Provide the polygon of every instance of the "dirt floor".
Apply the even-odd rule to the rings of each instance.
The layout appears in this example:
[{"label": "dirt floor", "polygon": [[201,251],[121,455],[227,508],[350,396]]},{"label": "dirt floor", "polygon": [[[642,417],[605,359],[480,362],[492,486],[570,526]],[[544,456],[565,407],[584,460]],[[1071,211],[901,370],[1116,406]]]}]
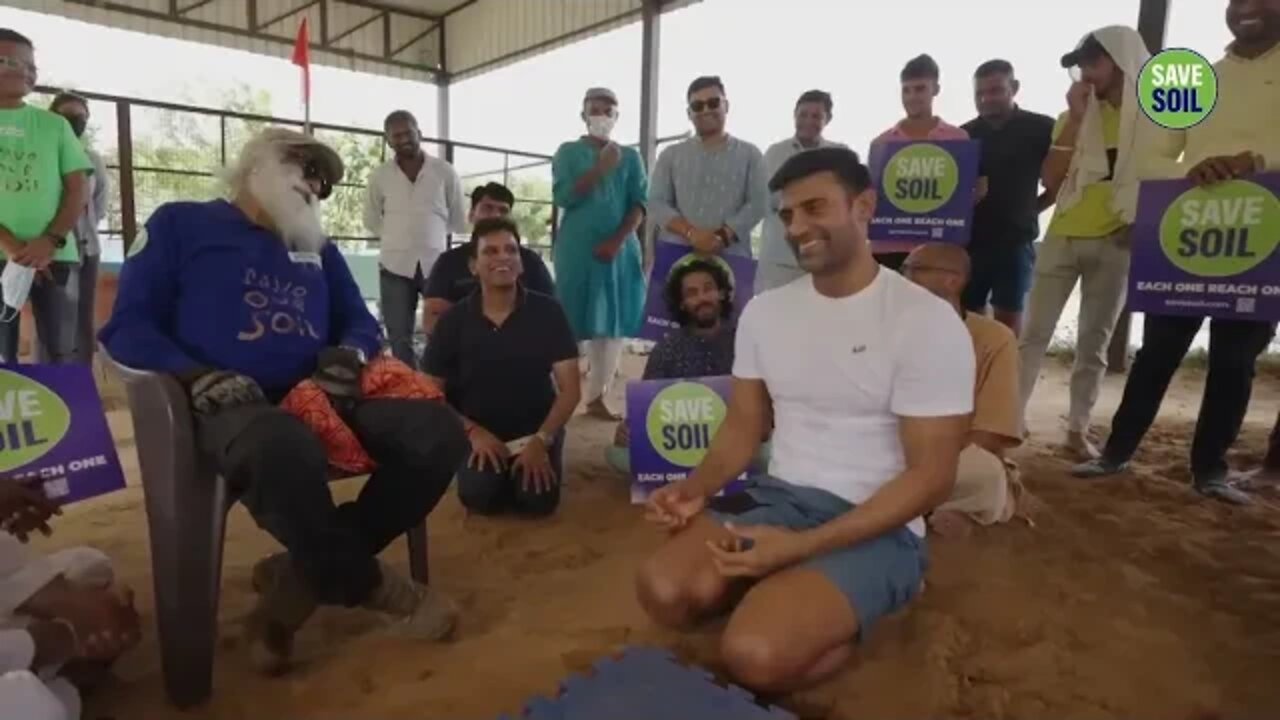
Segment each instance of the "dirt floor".
[{"label": "dirt floor", "polygon": [[[1066,405],[1066,371],[1054,365],[1041,382],[1031,420],[1034,439],[1020,454],[1026,484],[1046,505],[1033,526],[1014,524],[983,530],[963,540],[933,540],[927,593],[912,609],[882,623],[864,644],[855,665],[816,689],[779,701],[804,718],[1163,718],[1255,718],[1275,715],[1280,699],[1280,493],[1265,493],[1256,507],[1234,508],[1201,499],[1189,489],[1185,457],[1200,393],[1199,373],[1182,373],[1138,459],[1135,475],[1085,483],[1065,476],[1069,461],[1055,449]],[[117,664],[118,679],[90,701],[85,718],[254,718],[485,719],[520,711],[526,697],[554,693],[559,679],[628,644],[665,645],[687,660],[716,669],[715,628],[684,636],[654,628],[633,600],[633,570],[662,539],[628,503],[627,487],[602,461],[612,427],[578,416],[571,425],[566,496],[561,514],[545,522],[467,518],[451,494],[431,517],[432,578],[465,608],[459,639],[447,646],[419,646],[383,635],[374,619],[359,611],[323,610],[299,637],[303,666],[285,679],[255,677],[243,660],[239,624],[252,602],[248,568],[276,545],[238,508],[230,515],[214,699],[203,709],[179,713],[165,703],[153,626],[142,646]],[[45,547],[92,543],[114,556],[122,579],[136,588],[145,622],[152,618],[148,538],[128,418],[120,411],[113,418],[131,488],[68,510]],[[1258,462],[1280,398],[1280,381],[1261,378],[1234,463],[1247,466]],[[1123,378],[1109,378],[1096,420],[1106,424],[1119,397]],[[387,551],[392,561],[405,563],[402,542]],[[338,496],[350,496],[358,483],[335,485]],[[629,356],[626,369],[635,377],[642,359]]]}]

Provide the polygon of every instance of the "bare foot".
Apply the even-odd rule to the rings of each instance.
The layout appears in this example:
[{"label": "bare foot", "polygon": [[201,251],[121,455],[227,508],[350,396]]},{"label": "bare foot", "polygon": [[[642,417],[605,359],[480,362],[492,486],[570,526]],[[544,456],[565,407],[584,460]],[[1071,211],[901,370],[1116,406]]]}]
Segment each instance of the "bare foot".
[{"label": "bare foot", "polygon": [[621,416],[613,411],[605,404],[603,395],[588,403],[586,407],[586,414],[591,417],[602,420],[617,422],[616,421],[621,420]]},{"label": "bare foot", "polygon": [[1098,458],[1101,454],[1085,433],[1081,432],[1069,432],[1067,436],[1066,447],[1083,461],[1092,460]]},{"label": "bare foot", "polygon": [[965,514],[945,510],[935,512],[930,515],[928,522],[929,527],[941,537],[959,539],[968,537],[972,532],[975,524]]}]

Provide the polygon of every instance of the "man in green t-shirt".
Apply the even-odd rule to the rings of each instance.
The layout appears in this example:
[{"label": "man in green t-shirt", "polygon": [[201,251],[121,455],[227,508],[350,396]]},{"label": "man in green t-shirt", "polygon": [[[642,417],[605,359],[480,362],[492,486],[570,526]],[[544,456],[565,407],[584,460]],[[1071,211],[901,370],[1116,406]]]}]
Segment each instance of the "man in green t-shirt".
[{"label": "man in green t-shirt", "polygon": [[29,297],[44,355],[52,363],[70,362],[75,347],[75,327],[68,284],[79,259],[78,248],[70,234],[86,205],[88,190],[87,176],[93,166],[65,117],[26,104],[24,98],[34,90],[37,75],[32,41],[11,29],[0,28],[0,250],[3,254],[0,276],[4,306],[0,311],[0,350],[0,361],[17,362],[20,333],[19,313]]},{"label": "man in green t-shirt", "polygon": [[1138,157],[1148,122],[1137,106],[1134,83],[1150,54],[1138,33],[1130,27],[1110,26],[1088,33],[1074,50],[1062,57],[1062,67],[1074,70],[1076,79],[1067,95],[1068,108],[1054,127],[1050,152],[1042,167],[1042,184],[1056,201],[1054,216],[1039,247],[1027,309],[1027,324],[1019,344],[1021,401],[1024,415],[1059,318],[1078,283],[1080,290],[1075,359],[1070,382],[1067,446],[1084,460],[1098,456],[1088,434],[1091,412],[1096,402],[1107,365],[1106,351],[1126,298],[1129,263],[1129,233],[1136,207]]}]

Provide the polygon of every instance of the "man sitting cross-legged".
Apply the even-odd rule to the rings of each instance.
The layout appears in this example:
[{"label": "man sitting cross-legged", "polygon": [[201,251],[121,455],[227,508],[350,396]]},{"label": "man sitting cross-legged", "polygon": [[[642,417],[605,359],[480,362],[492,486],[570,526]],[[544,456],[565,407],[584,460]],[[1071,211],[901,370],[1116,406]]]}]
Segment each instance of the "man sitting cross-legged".
[{"label": "man sitting cross-legged", "polygon": [[477,222],[470,243],[471,265],[480,288],[445,312],[437,324],[427,355],[426,372],[445,388],[450,402],[462,416],[472,448],[470,458],[458,472],[458,491],[461,502],[471,511],[488,515],[510,509],[523,514],[546,516],[558,507],[562,474],[563,429],[579,403],[578,348],[566,315],[555,298],[527,289],[518,283],[522,270],[518,228],[504,217]]},{"label": "man sitting cross-legged", "polygon": [[976,363],[974,411],[967,444],[960,456],[955,486],[950,498],[930,516],[929,525],[940,533],[964,534],[971,528],[969,521],[984,525],[1007,521],[1013,516],[1015,505],[1012,480],[1004,458],[1007,451],[1020,445],[1018,354],[1016,338],[1007,326],[982,314],[964,311],[961,298],[970,277],[970,257],[963,246],[931,243],[915,248],[902,266],[906,277],[949,303],[962,318],[972,340]]},{"label": "man sitting cross-legged", "polygon": [[[732,394],[726,418],[704,460],[686,480],[657,489],[649,498],[648,517],[675,533],[641,568],[637,579],[640,604],[658,622],[678,627],[736,605],[721,640],[722,658],[737,681],[760,692],[789,691],[812,683],[836,671],[851,654],[851,643],[882,617],[902,607],[918,593],[926,564],[923,515],[949,497],[973,408],[973,346],[955,310],[896,273],[880,268],[872,257],[866,234],[876,197],[868,171],[851,150],[829,147],[798,154],[786,162],[771,181],[771,190],[781,191],[780,216],[800,266],[812,275],[755,298],[746,308],[737,332]],[[775,425],[769,475],[752,480],[746,493],[717,503],[732,514],[704,511],[710,497],[747,468],[772,418]]]},{"label": "man sitting cross-legged", "polygon": [[[467,449],[460,421],[444,403],[419,400],[360,398],[365,360],[382,350],[382,336],[339,249],[327,240],[319,223],[318,204],[343,177],[342,162],[334,151],[305,134],[271,127],[247,143],[229,177],[230,201],[168,203],[156,210],[132,245],[122,269],[113,315],[99,337],[112,358],[128,366],[177,376],[189,392],[198,449],[215,466],[257,522],[288,550],[255,566],[252,580],[262,596],[247,620],[245,636],[254,663],[267,672],[279,672],[289,664],[293,636],[320,604],[362,606],[401,620],[395,627],[414,638],[438,639],[453,631],[457,609],[434,588],[417,585],[375,557],[392,541],[422,521],[442,497]],[[328,487],[328,456],[319,436],[300,419],[276,404],[308,378],[326,391],[377,467],[354,501],[335,506]]]},{"label": "man sitting cross-legged", "polygon": [[[659,380],[721,376],[730,374],[733,367],[735,327],[730,320],[733,312],[732,287],[727,271],[713,260],[696,259],[678,266],[669,276],[663,292],[670,316],[679,323],[679,327],[668,332],[654,347],[647,360],[643,380]],[[629,434],[626,420],[618,423],[613,444],[606,449],[606,460],[616,471],[630,475]],[[751,466],[761,471],[767,466],[768,444],[762,446]]]}]

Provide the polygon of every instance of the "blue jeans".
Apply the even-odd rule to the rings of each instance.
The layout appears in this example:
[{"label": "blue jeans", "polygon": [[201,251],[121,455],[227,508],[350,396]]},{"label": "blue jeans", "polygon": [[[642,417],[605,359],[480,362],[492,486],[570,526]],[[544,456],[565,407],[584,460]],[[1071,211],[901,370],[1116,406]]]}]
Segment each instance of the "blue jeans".
[{"label": "blue jeans", "polygon": [[[819,572],[844,594],[858,618],[860,639],[864,637],[877,620],[904,607],[919,593],[927,565],[925,539],[904,526],[871,539],[805,560],[798,566]],[[799,530],[809,530],[829,522],[853,509],[854,505],[840,497],[821,489],[789,483],[766,475],[750,478],[745,494],[750,497],[732,496],[708,501],[712,516],[722,522],[731,521],[736,525],[767,525]]]},{"label": "blue jeans", "polygon": [[995,243],[968,247],[971,264],[971,277],[963,295],[962,302],[965,309],[977,313],[984,312],[988,304],[997,310],[1013,313],[1022,312],[1031,284],[1037,251],[1032,243]]},{"label": "blue jeans", "polygon": [[[37,277],[31,287],[28,300],[36,326],[37,343],[35,350],[36,361],[41,364],[66,364],[75,360],[76,333],[75,308],[69,284],[78,282],[76,266],[68,263],[55,263],[49,266],[53,279]],[[21,314],[10,322],[0,324],[0,362],[17,363],[20,343],[20,330]],[[0,261],[1,272],[6,262]]]},{"label": "blue jeans", "polygon": [[485,470],[475,469],[465,462],[457,474],[457,486],[459,499],[467,509],[478,514],[489,515],[496,514],[509,510],[521,515],[544,516],[552,514],[558,506],[560,498],[560,488],[563,476],[563,458],[564,430],[560,430],[548,451],[554,477],[551,489],[538,493],[524,487],[523,479],[518,469],[513,469],[509,462],[506,469],[495,471],[486,466]]},{"label": "blue jeans", "polygon": [[380,291],[380,308],[389,343],[393,356],[411,367],[417,368],[413,342],[415,331],[415,321],[420,299],[426,289],[426,281],[420,265],[416,270],[413,279],[394,274],[380,267],[379,271]]}]

